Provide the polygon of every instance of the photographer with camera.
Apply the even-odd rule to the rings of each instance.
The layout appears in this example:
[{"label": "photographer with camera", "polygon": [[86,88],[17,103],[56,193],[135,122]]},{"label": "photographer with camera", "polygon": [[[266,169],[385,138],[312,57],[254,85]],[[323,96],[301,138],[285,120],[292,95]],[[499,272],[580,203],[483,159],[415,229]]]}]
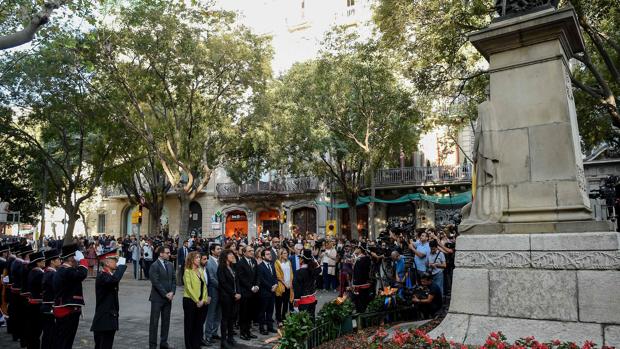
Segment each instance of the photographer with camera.
[{"label": "photographer with camera", "polygon": [[430,247],[428,241],[428,231],[423,231],[419,233],[418,240],[410,239],[408,247],[413,252],[414,256],[414,261],[413,266],[415,270],[412,276],[412,280],[414,279],[416,284],[418,284],[418,280],[422,277],[420,276],[426,272],[427,259],[430,252]]},{"label": "photographer with camera", "polygon": [[428,265],[428,269],[431,274],[433,278],[432,283],[440,289],[442,297],[444,293],[443,290],[443,282],[444,280],[443,271],[447,266],[445,257],[443,253],[439,250],[438,245],[438,240],[434,239],[429,242],[430,249],[431,247],[431,252],[427,261]]},{"label": "photographer with camera", "polygon": [[414,293],[412,301],[415,308],[422,318],[434,318],[443,306],[443,301],[440,289],[433,282],[433,277],[431,273],[424,273],[421,277],[421,286],[414,290]]}]

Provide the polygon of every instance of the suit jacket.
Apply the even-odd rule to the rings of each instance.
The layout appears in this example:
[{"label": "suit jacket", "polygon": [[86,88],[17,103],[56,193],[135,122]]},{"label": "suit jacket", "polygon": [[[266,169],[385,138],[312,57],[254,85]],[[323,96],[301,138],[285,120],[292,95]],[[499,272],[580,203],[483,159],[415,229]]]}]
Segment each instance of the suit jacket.
[{"label": "suit jacket", "polygon": [[171,292],[174,294],[176,291],[176,273],[174,269],[173,264],[168,261],[165,261],[166,269],[164,269],[158,258],[151,265],[149,271],[149,276],[152,286],[149,300],[153,302],[170,302],[166,297],[167,293]]},{"label": "suit jacket", "polygon": [[294,254],[290,256],[289,255],[289,259],[291,263],[292,272],[293,272],[294,274],[297,269],[296,261],[298,261],[300,257]]},{"label": "suit jacket", "polygon": [[236,265],[237,279],[239,280],[240,290],[240,294],[244,297],[249,297],[255,294],[250,290],[254,286],[258,286],[257,269],[257,263],[255,259],[251,259],[253,267],[248,263],[245,257],[240,257],[239,261]]},{"label": "suit jacket", "polygon": [[127,267],[126,265],[118,265],[116,271],[112,274],[105,271],[100,272],[96,279],[95,289],[96,293],[96,307],[91,328],[91,331],[116,331],[119,327],[118,321],[119,315],[119,310],[118,287],[122,277]]},{"label": "suit jacket", "polygon": [[216,296],[218,288],[218,263],[213,260],[213,257],[210,256],[207,263],[206,267],[208,275],[208,291],[211,296],[212,297]]},{"label": "suit jacket", "polygon": [[82,264],[76,267],[72,267],[64,264],[54,273],[52,285],[53,284],[55,299],[54,307],[75,306],[83,306],[84,302],[82,285],[82,281],[87,278],[88,268]]},{"label": "suit jacket", "polygon": [[[185,264],[185,260],[187,256],[187,254],[188,253],[184,252],[184,247],[182,246],[178,249],[177,258],[177,265],[181,267],[183,267]],[[189,252],[189,246],[187,249],[187,252]]]},{"label": "suit jacket", "polygon": [[231,273],[225,265],[219,265],[217,270],[218,284],[218,298],[223,301],[234,302],[234,296],[236,293],[240,293],[239,279],[238,274],[236,275],[231,274]]},{"label": "suit jacket", "polygon": [[[275,285],[277,285],[277,278],[275,272],[275,266],[271,262],[263,261],[258,267],[259,293],[260,297],[275,297],[275,293],[270,290]],[[266,263],[269,263],[271,267],[271,272],[268,268]]]}]

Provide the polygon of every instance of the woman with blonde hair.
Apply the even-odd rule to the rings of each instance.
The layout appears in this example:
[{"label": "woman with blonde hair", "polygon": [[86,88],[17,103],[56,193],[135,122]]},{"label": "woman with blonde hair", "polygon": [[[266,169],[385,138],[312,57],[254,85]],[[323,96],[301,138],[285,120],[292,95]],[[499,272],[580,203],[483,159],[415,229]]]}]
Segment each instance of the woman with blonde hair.
[{"label": "woman with blonde hair", "polygon": [[276,320],[280,328],[293,301],[294,297],[292,290],[293,276],[293,269],[288,257],[288,252],[286,248],[283,248],[278,251],[279,256],[275,263],[276,276],[278,281],[275,292],[276,296],[275,301],[275,306]]},{"label": "woman with blonde hair", "polygon": [[184,284],[183,304],[184,316],[184,340],[186,349],[200,349],[202,338],[202,313],[206,308],[210,301],[208,296],[204,270],[201,266],[200,261],[201,257],[199,252],[193,251],[188,254],[186,258],[183,278]]}]

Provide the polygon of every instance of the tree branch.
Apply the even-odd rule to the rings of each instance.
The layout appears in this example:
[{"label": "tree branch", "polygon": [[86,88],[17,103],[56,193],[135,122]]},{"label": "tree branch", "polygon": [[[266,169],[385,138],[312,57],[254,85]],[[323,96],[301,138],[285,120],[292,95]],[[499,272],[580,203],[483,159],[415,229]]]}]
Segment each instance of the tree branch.
[{"label": "tree branch", "polygon": [[66,0],[59,0],[55,1],[49,1],[44,4],[42,9],[34,15],[32,16],[30,21],[22,30],[8,35],[0,36],[0,51],[23,45],[33,40],[34,36],[42,26],[49,22],[49,18],[55,10],[66,3]]}]

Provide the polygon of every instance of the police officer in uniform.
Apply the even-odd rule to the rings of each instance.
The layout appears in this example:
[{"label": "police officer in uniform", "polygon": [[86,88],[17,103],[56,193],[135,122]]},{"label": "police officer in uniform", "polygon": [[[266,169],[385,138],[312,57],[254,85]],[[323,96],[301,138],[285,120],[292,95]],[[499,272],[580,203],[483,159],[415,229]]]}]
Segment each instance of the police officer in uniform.
[{"label": "police officer in uniform", "polygon": [[52,344],[53,337],[55,336],[55,319],[52,310],[54,299],[53,279],[57,269],[61,266],[60,252],[55,249],[45,251],[45,265],[46,267],[42,279],[42,303],[40,308],[41,314],[42,330],[41,345],[41,349],[53,349]]},{"label": "police officer in uniform", "polygon": [[97,257],[103,267],[102,271],[97,275],[95,288],[96,292],[96,308],[91,329],[94,333],[95,349],[112,349],[115,333],[119,327],[118,316],[119,318],[119,304],[118,293],[120,281],[127,267],[125,263],[125,257],[118,258],[116,249]]},{"label": "police officer in uniform", "polygon": [[42,280],[44,273],[43,268],[45,264],[44,252],[40,251],[30,254],[30,262],[28,267],[29,271],[26,280],[27,290],[29,294],[26,314],[24,323],[28,325],[28,332],[26,336],[27,349],[40,349],[40,339],[42,328],[40,309],[42,302]]},{"label": "police officer in uniform", "polygon": [[16,254],[19,249],[18,243],[14,242],[9,244],[9,254],[7,259],[7,263],[3,275],[7,274],[3,279],[4,289],[4,293],[5,301],[7,305],[6,308],[7,312],[5,313],[6,317],[7,327],[7,333],[11,334],[15,341],[14,332],[14,319],[10,317],[14,312],[15,303],[12,300],[13,296],[12,291],[13,281],[10,272],[15,261],[17,257]]},{"label": "police officer in uniform", "polygon": [[354,252],[355,258],[353,266],[353,273],[351,290],[353,295],[352,297],[356,308],[357,313],[364,313],[370,300],[370,295],[371,287],[370,278],[371,260],[368,255],[368,251],[365,243],[362,243],[357,246]]},{"label": "police officer in uniform", "polygon": [[82,282],[87,276],[88,272],[88,264],[81,252],[77,250],[77,244],[70,244],[62,247],[61,258],[63,262],[53,277],[54,301],[53,312],[56,321],[55,332],[56,334],[53,340],[53,349],[71,349],[73,344],[79,323],[79,319],[84,305]]},{"label": "police officer in uniform", "polygon": [[315,296],[316,290],[316,280],[321,271],[320,268],[312,256],[312,251],[308,249],[304,249],[300,261],[300,267],[295,271],[293,279],[294,301],[294,308],[300,311],[307,311],[312,317],[314,319],[317,301]]},{"label": "police officer in uniform", "polygon": [[27,290],[27,276],[29,255],[35,251],[28,245],[24,245],[17,254],[18,258],[12,264],[10,275],[13,280],[13,285],[11,289],[12,301],[14,303],[13,326],[13,331],[12,333],[14,342],[19,340],[21,347],[26,347],[26,326],[27,320],[26,315],[29,293]]}]

